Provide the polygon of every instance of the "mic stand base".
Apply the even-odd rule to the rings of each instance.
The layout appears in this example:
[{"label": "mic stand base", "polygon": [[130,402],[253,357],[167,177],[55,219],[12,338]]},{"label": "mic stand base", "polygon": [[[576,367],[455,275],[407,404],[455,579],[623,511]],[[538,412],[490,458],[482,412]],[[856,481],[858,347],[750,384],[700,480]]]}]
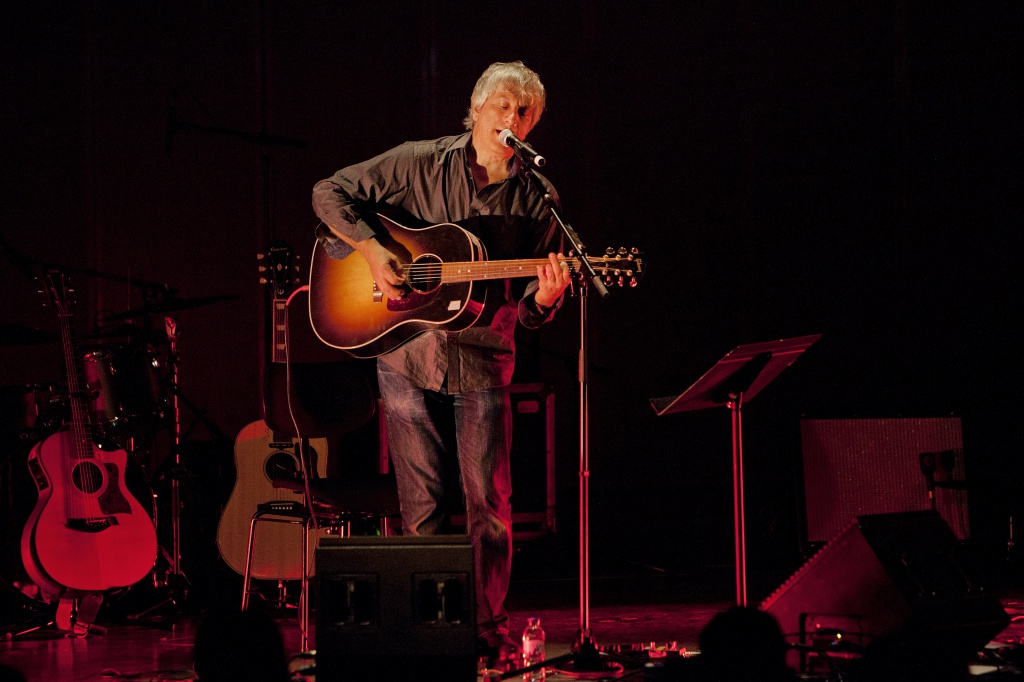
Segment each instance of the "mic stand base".
[{"label": "mic stand base", "polygon": [[606,655],[599,651],[589,629],[578,631],[572,653],[565,657],[565,662],[555,664],[550,666],[559,672],[577,678],[591,678],[595,679],[620,676],[624,669],[623,665],[610,659]]}]

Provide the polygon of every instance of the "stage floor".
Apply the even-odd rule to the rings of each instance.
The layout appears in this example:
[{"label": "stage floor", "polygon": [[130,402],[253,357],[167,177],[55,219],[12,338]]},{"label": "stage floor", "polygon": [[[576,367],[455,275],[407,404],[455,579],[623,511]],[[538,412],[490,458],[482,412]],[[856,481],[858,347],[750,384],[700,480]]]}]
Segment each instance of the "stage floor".
[{"label": "stage floor", "polygon": [[[104,621],[102,609],[98,621],[108,631],[79,638],[63,637],[48,627],[22,634],[11,633],[0,645],[0,663],[20,670],[29,682],[130,680],[193,680],[192,649],[202,608],[194,603],[166,609],[146,625]],[[650,649],[696,652],[700,630],[714,615],[732,604],[727,580],[710,587],[704,578],[700,587],[654,577],[595,578],[590,593],[589,622],[594,642],[602,648],[620,645],[631,652],[624,676],[629,679],[676,679],[652,674],[661,659]],[[577,580],[515,582],[510,599],[510,625],[514,635],[522,630],[529,616],[540,617],[547,636],[548,659],[570,653],[581,624]],[[1024,633],[1024,605],[1024,597],[1006,596],[1001,600],[1014,622],[995,639],[1014,662]],[[275,618],[289,656],[298,657],[292,664],[296,668],[310,661],[297,656],[303,652],[294,608]],[[1020,677],[1009,665],[983,679]],[[546,678],[551,682],[575,679],[555,671]],[[315,645],[315,621],[309,642]],[[975,672],[992,672],[993,668],[978,668]]]}]

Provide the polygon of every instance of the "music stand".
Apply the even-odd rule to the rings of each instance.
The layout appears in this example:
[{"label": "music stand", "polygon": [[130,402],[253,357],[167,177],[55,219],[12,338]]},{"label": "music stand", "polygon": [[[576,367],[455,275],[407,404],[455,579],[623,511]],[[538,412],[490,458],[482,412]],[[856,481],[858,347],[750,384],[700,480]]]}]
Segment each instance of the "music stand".
[{"label": "music stand", "polygon": [[736,566],[736,603],[743,608],[747,605],[743,473],[741,408],[744,403],[748,402],[797,358],[822,335],[818,334],[768,342],[742,345],[732,350],[680,395],[650,399],[657,416],[708,408],[726,406],[731,411],[734,515],[734,543]]}]

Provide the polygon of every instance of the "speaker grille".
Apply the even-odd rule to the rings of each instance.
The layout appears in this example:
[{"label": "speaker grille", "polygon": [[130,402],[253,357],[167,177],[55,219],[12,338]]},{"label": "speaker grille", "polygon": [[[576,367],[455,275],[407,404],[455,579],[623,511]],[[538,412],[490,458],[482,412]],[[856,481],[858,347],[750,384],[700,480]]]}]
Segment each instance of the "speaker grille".
[{"label": "speaker grille", "polygon": [[[858,515],[927,510],[931,508],[926,477],[921,471],[920,454],[927,452],[952,452],[954,464],[950,472],[936,471],[935,481],[963,481],[966,477],[960,418],[900,418],[896,419],[805,419],[801,424],[808,539],[813,542],[827,542],[836,536]],[[966,490],[937,487],[935,491],[936,509],[960,540],[969,536]]]}]

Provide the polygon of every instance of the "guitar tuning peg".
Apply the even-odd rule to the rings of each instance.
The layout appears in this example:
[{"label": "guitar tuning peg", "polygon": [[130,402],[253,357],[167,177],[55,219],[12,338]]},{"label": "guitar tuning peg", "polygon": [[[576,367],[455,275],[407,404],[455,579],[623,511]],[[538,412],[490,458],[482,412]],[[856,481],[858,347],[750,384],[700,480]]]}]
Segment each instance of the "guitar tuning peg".
[{"label": "guitar tuning peg", "polygon": [[266,257],[267,256],[263,253],[258,253],[257,255],[257,259],[260,260],[264,260]]},{"label": "guitar tuning peg", "polygon": [[258,272],[266,272],[267,270],[268,269],[264,266],[259,266],[258,268]]},{"label": "guitar tuning peg", "polygon": [[634,288],[638,285],[638,281],[635,277],[631,277],[629,283],[630,288]]},{"label": "guitar tuning peg", "polygon": [[617,282],[618,286],[620,287],[624,286],[624,277],[620,275]]},{"label": "guitar tuning peg", "polygon": [[267,284],[268,282],[268,280],[264,277],[260,277],[259,279],[259,283],[262,284]]},{"label": "guitar tuning peg", "polygon": [[625,247],[619,247],[618,252],[617,252],[619,256],[623,256],[623,257],[627,255],[628,251]]},{"label": "guitar tuning peg", "polygon": [[612,256],[616,253],[614,248],[609,246],[610,247],[606,247],[605,251],[605,255],[608,256]]}]

